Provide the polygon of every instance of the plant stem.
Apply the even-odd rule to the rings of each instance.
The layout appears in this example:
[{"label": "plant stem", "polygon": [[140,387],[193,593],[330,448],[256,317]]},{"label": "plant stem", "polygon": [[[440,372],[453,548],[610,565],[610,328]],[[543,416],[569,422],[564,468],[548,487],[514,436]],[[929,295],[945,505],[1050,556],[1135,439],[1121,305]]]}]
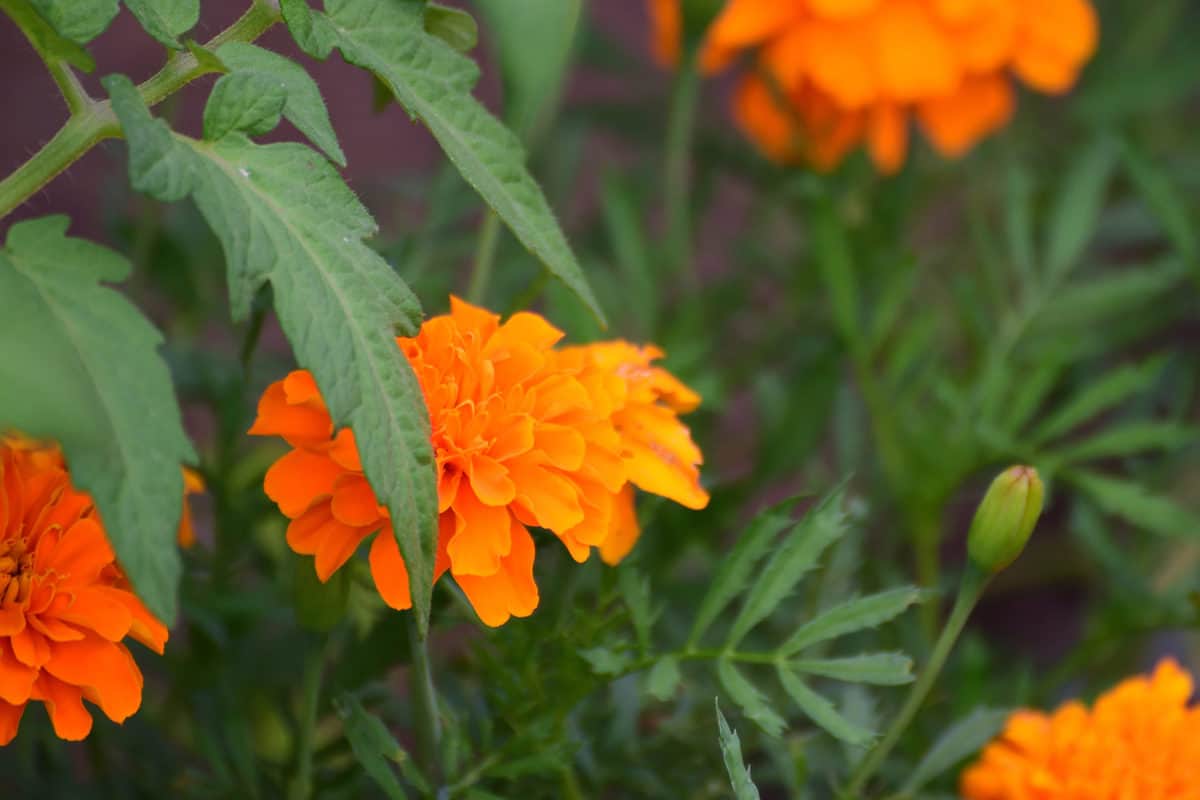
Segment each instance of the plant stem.
[{"label": "plant stem", "polygon": [[489,207],[485,211],[479,232],[475,258],[466,293],[466,299],[473,304],[482,304],[486,295],[499,242],[500,220],[498,215]]},{"label": "plant stem", "polygon": [[971,563],[967,564],[953,609],[918,680],[913,686],[904,704],[883,737],[867,754],[859,764],[842,794],[843,798],[858,799],[867,782],[871,778],[898,741],[923,703],[941,671],[969,616],[982,594],[990,578]]},{"label": "plant stem", "polygon": [[43,61],[48,71],[58,87],[71,113],[75,114],[83,110],[90,104],[91,100],[68,63],[42,48],[40,39],[34,32],[40,29],[45,30],[49,27],[45,21],[41,19],[28,3],[21,0],[0,0],[0,6],[13,20]]},{"label": "plant stem", "polygon": [[435,785],[441,780],[440,755],[441,724],[430,664],[427,638],[422,638],[413,614],[406,614],[411,657],[412,673],[410,679],[410,690],[414,697],[413,710],[419,756],[422,760],[421,769]]},{"label": "plant stem", "polygon": [[[72,108],[72,115],[52,139],[24,164],[0,183],[0,219],[17,208],[102,140],[120,137],[120,126],[108,100],[98,101],[88,99],[79,109]],[[210,67],[200,64],[192,53],[182,53],[171,58],[161,70],[138,87],[139,94],[147,106],[153,106],[195,79],[214,70]],[[204,45],[211,49],[230,41],[250,42],[256,39],[280,19],[279,11],[266,0],[257,0],[243,16]]]},{"label": "plant stem", "polygon": [[698,49],[692,46],[681,61],[671,95],[665,144],[664,198],[669,256],[673,268],[682,273],[686,281],[694,286],[697,281],[691,243],[690,197],[691,183],[691,162],[696,112],[700,85],[700,77],[697,69]]},{"label": "plant stem", "polygon": [[331,645],[327,643],[309,658],[302,677],[303,705],[297,741],[297,770],[290,784],[288,794],[289,800],[307,800],[313,796],[313,759],[315,736],[320,700],[320,691],[326,654]]}]

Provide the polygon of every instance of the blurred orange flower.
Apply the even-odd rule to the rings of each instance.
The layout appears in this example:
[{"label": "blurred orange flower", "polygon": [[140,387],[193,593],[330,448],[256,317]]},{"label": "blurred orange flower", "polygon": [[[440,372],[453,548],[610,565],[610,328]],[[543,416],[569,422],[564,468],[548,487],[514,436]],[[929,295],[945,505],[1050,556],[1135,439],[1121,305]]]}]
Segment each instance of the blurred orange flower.
[{"label": "blurred orange flower", "polygon": [[[903,164],[908,146],[909,120],[915,118],[937,151],[955,158],[1010,119],[1015,102],[1010,73],[1041,93],[1061,93],[1070,89],[1095,49],[1098,36],[1097,16],[1089,0],[730,0],[709,29],[700,56],[706,72],[723,68],[744,52],[753,51],[754,65],[740,80],[733,105],[737,122],[770,158],[783,162],[805,161],[825,170],[835,167],[850,150],[864,144],[880,171],[892,173]],[[651,1],[655,53],[661,60],[677,58],[680,23],[678,2]]]},{"label": "blurred orange flower", "polygon": [[1099,698],[1091,710],[1079,702],[1068,702],[1052,714],[1021,710],[1011,716],[1001,736],[984,750],[979,761],[963,772],[960,789],[965,800],[1193,800],[1200,797],[1200,708],[1187,706],[1195,688],[1191,676],[1170,659],[1161,662],[1152,675],[1129,678]]},{"label": "blurred orange flower", "polygon": [[[497,627],[513,616],[528,616],[538,605],[538,591],[533,576],[534,546],[530,526],[554,532],[577,562],[586,560],[594,546],[610,564],[624,556],[638,536],[629,481],[695,508],[708,500],[698,483],[700,455],[672,409],[691,410],[699,399],[664,371],[647,367],[656,352],[625,345],[629,362],[590,348],[554,349],[563,334],[538,315],[522,311],[502,323],[496,315],[452,297],[450,313],[427,320],[416,337],[396,339],[420,383],[431,421],[438,482],[439,530],[435,580],[448,570],[486,624]],[[398,610],[412,606],[406,570],[382,507],[365,479],[351,430],[336,431],[311,374],[298,370],[266,389],[251,434],[281,436],[294,448],[269,468],[263,488],[290,520],[287,543],[298,553],[314,555],[318,578],[325,581],[373,534],[368,563],[383,600]]]},{"label": "blurred orange flower", "polygon": [[27,703],[42,701],[59,738],[81,740],[91,731],[92,717],[81,701],[86,698],[118,724],[133,714],[141,704],[143,677],[124,641],[128,635],[161,655],[169,633],[132,592],[118,565],[90,496],[73,488],[59,448],[14,436],[0,437],[0,746],[14,739]]}]

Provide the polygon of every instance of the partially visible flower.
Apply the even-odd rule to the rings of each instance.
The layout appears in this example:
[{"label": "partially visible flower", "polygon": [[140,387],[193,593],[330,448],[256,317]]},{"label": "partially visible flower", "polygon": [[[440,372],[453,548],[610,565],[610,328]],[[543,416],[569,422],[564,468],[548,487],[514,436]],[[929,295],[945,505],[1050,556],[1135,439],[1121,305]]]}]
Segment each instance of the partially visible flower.
[{"label": "partially visible flower", "polygon": [[131,590],[118,564],[90,496],[73,487],[59,448],[12,435],[0,437],[0,746],[14,739],[26,706],[31,701],[44,703],[57,736],[70,740],[84,739],[91,730],[92,717],[81,701],[85,698],[115,722],[122,722],[140,707],[144,678],[123,640],[129,636],[161,654],[169,635],[164,625],[153,617]]},{"label": "partially visible flower", "polygon": [[[880,171],[892,173],[902,165],[907,150],[909,121],[914,119],[940,154],[956,158],[1010,119],[1015,102],[1009,74],[1041,93],[1063,93],[1071,88],[1096,46],[1099,27],[1090,0],[730,0],[709,30],[701,56],[702,67],[710,71],[723,68],[744,52],[753,53],[753,66],[741,79],[733,109],[739,124],[769,157],[781,162],[804,161],[830,170],[851,150],[864,144]],[[679,8],[667,9],[661,0],[651,0],[656,52],[661,58],[677,58]]]},{"label": "partially visible flower", "polygon": [[1050,715],[1035,711],[1018,711],[1011,716],[1002,734],[984,750],[980,759],[963,773],[960,787],[964,800],[1196,800],[1200,795],[1200,708],[1188,704],[1195,688],[1191,676],[1169,658],[1158,665],[1152,675],[1129,678],[1099,698],[1091,709],[1078,702],[1068,702]]},{"label": "partially visible flower", "polygon": [[[577,561],[584,561],[595,546],[610,563],[625,554],[638,535],[628,480],[697,508],[708,496],[682,482],[698,478],[699,453],[673,412],[693,407],[699,400],[664,371],[647,367],[658,352],[628,347],[631,361],[591,359],[584,348],[554,349],[563,334],[539,316],[523,311],[502,323],[496,315],[452,297],[450,313],[427,320],[416,337],[396,339],[420,382],[430,419],[438,482],[439,528],[435,580],[448,571],[486,624],[498,627],[512,616],[529,616],[539,601],[533,576],[534,546],[530,526],[554,532]],[[367,538],[374,536],[369,556],[372,575],[384,601],[398,610],[412,606],[407,573],[390,528],[387,510],[379,504],[363,473],[352,431],[336,430],[311,374],[300,370],[271,385],[262,397],[252,435],[281,435],[294,449],[269,468],[263,488],[289,518],[288,543],[297,553],[314,555],[318,578],[326,581]],[[687,476],[674,479],[655,474],[648,462],[655,457],[679,462],[664,471]]]},{"label": "partially visible flower", "polygon": [[185,549],[190,548],[195,544],[196,538],[190,506],[186,497],[205,491],[205,486],[202,476],[195,470],[185,467],[183,471],[184,483],[184,504],[181,516],[177,537],[178,544]]}]

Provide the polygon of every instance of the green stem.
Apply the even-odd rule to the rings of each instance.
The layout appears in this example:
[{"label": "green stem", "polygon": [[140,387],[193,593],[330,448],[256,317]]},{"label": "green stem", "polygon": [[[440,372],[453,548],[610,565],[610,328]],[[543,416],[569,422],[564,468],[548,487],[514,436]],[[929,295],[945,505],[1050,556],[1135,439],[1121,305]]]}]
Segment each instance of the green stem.
[{"label": "green stem", "polygon": [[485,299],[499,242],[500,220],[498,216],[492,209],[487,208],[480,229],[474,263],[465,297],[471,303],[482,304]]},{"label": "green stem", "polygon": [[918,680],[913,686],[904,704],[883,737],[862,760],[849,781],[841,797],[853,799],[860,797],[863,789],[906,730],[924,701],[941,671],[969,617],[991,577],[969,563],[963,576],[953,609]]},{"label": "green stem", "polygon": [[330,646],[329,642],[311,657],[304,670],[302,687],[303,695],[303,705],[297,743],[297,770],[291,781],[288,794],[289,800],[309,800],[313,795],[313,756],[315,748],[315,737],[320,701],[320,693],[326,653]]},{"label": "green stem", "polygon": [[698,49],[693,46],[681,61],[671,95],[665,144],[664,198],[669,256],[673,267],[680,272],[689,283],[695,285],[697,278],[692,254],[690,209],[691,167],[695,122],[700,86],[700,77],[697,67]]},{"label": "green stem", "polygon": [[13,20],[43,61],[48,71],[58,87],[71,113],[75,114],[83,110],[91,103],[91,99],[68,63],[42,48],[40,37],[34,32],[39,30],[51,34],[47,24],[25,0],[0,0],[0,6]]},{"label": "green stem", "polygon": [[428,639],[421,637],[414,614],[406,614],[411,657],[410,691],[413,695],[413,712],[419,756],[422,762],[421,769],[435,785],[441,780],[440,755],[441,724],[433,681],[428,649]]},{"label": "green stem", "polygon": [[[89,100],[78,109],[72,108],[73,114],[54,137],[24,164],[0,183],[0,219],[8,215],[81,157],[100,141],[120,136],[120,127],[109,101]],[[147,106],[153,106],[197,78],[212,71],[211,67],[200,64],[192,53],[182,53],[172,58],[161,70],[138,87],[139,94]],[[205,48],[213,49],[228,41],[250,42],[256,39],[280,19],[279,11],[266,0],[256,0],[252,7],[228,28],[206,43]]]}]

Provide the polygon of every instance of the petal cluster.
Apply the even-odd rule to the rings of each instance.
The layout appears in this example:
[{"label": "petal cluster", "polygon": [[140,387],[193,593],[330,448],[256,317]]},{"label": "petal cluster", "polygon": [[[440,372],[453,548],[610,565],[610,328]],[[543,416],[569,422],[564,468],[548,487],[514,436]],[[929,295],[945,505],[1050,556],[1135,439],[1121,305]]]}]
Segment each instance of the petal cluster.
[{"label": "petal cluster", "polygon": [[131,590],[118,564],[90,496],[74,488],[59,449],[11,436],[0,438],[0,746],[14,739],[26,706],[32,701],[44,703],[57,736],[70,740],[84,739],[90,731],[93,718],[82,702],[85,698],[115,722],[122,722],[140,707],[144,679],[124,641],[129,636],[161,654],[169,635],[165,626],[153,617]]},{"label": "petal cluster", "polygon": [[[700,398],[651,362],[661,352],[620,342],[558,349],[562,333],[537,314],[521,312],[504,321],[489,312],[452,297],[450,313],[427,320],[417,335],[396,340],[417,376],[429,412],[438,483],[439,535],[434,580],[449,572],[486,625],[499,626],[513,616],[529,616],[539,603],[533,572],[535,547],[530,528],[549,530],[582,563],[595,547],[612,564],[627,554],[638,536],[632,484],[698,509],[709,499],[699,484],[700,453],[676,414],[694,409]],[[391,530],[387,509],[380,505],[363,473],[352,431],[336,429],[311,374],[298,370],[270,386],[262,397],[251,434],[283,436],[292,449],[268,469],[264,490],[290,520],[287,544],[298,553],[314,556],[317,576],[326,581],[370,537],[370,571],[384,601],[398,610],[412,606],[407,573]]]},{"label": "petal cluster", "polygon": [[1174,661],[1164,660],[1151,675],[1129,678],[1099,698],[1091,709],[1078,702],[1067,703],[1051,714],[1020,710],[1010,718],[1003,732],[962,775],[961,793],[968,800],[1200,800],[1200,708],[1188,705],[1195,688],[1191,677]]},{"label": "petal cluster", "polygon": [[[848,152],[864,144],[880,171],[895,172],[905,160],[910,120],[915,120],[940,154],[956,158],[1009,120],[1015,103],[1011,75],[1038,92],[1059,93],[1069,90],[1097,45],[1098,22],[1090,0],[729,0],[708,31],[701,58],[705,69],[721,69],[747,50],[753,53],[753,67],[742,76],[734,98],[734,113],[739,124],[769,157],[782,162],[805,161],[825,170],[836,166]],[[651,0],[656,53],[665,58],[678,51],[679,5]]]}]

